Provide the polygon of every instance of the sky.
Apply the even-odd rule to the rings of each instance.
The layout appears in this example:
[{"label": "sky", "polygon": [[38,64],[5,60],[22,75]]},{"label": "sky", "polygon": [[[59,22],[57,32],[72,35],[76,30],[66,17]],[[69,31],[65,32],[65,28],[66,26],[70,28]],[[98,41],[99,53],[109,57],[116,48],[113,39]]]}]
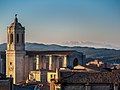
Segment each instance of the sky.
[{"label": "sky", "polygon": [[120,46],[120,0],[0,0],[0,43],[3,43],[7,41],[6,39],[7,35],[7,26],[8,26],[13,22],[15,13],[16,14],[18,14],[18,19],[22,26],[25,26],[26,32],[26,42],[48,43],[57,43],[59,44],[68,41],[79,41],[77,42],[85,41],[100,42],[113,44],[119,46]]}]

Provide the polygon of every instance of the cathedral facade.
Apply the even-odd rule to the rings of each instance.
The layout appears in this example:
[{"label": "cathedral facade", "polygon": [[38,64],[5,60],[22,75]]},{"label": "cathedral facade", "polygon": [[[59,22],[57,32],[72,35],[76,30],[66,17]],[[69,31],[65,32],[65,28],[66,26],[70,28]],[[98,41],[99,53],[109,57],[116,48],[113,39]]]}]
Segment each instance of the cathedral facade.
[{"label": "cathedral facade", "polygon": [[70,50],[56,51],[26,51],[25,48],[25,27],[22,26],[18,21],[17,15],[15,15],[14,21],[11,25],[7,27],[7,42],[6,59],[6,73],[7,77],[13,77],[13,81],[15,85],[16,84],[20,82],[25,81],[27,80],[31,71],[37,71],[41,70],[50,71],[55,71],[57,67],[58,68],[73,68],[75,66],[80,65],[78,64],[82,65],[84,64],[85,56],[86,55],[82,55],[84,54],[73,50],[69,51]]}]

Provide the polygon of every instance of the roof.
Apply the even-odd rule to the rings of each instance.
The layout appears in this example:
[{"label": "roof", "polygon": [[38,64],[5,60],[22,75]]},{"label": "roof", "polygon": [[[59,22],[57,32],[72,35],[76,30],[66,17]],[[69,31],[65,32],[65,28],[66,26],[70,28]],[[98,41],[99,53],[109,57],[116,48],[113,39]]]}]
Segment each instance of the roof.
[{"label": "roof", "polygon": [[73,84],[77,84],[92,83],[103,83],[101,84],[110,83],[119,83],[120,81],[120,71],[116,72],[97,72],[93,73],[89,72],[61,72],[62,77],[60,78],[62,78],[62,82],[60,83],[65,83],[70,84],[68,83]]},{"label": "roof", "polygon": [[78,65],[73,68],[75,69],[86,69],[86,67],[79,65]]},{"label": "roof", "polygon": [[78,51],[73,50],[69,50],[63,51],[65,50],[61,51],[55,51],[51,50],[47,50],[45,51],[26,51],[26,54],[29,55],[40,55],[38,54],[42,55],[51,54],[57,55],[55,54],[66,55],[72,54]]},{"label": "roof", "polygon": [[13,24],[12,22],[11,25],[8,27],[10,28],[14,27],[18,29],[19,28],[23,28],[24,29],[26,28],[22,27],[21,23],[18,22],[17,14],[16,13],[14,20]]},{"label": "roof", "polygon": [[99,72],[93,69],[89,68],[79,65],[78,65],[74,67],[74,71],[75,70],[82,72],[82,71],[85,72]]}]

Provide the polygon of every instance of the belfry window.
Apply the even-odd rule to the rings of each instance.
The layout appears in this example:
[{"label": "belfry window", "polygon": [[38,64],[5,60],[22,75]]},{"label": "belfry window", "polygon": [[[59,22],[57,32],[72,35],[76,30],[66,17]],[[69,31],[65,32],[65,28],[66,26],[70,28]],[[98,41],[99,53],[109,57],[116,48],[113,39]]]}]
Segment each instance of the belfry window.
[{"label": "belfry window", "polygon": [[13,42],[13,34],[10,34],[10,44],[14,43]]},{"label": "belfry window", "polygon": [[19,34],[17,34],[17,43],[19,43]]}]

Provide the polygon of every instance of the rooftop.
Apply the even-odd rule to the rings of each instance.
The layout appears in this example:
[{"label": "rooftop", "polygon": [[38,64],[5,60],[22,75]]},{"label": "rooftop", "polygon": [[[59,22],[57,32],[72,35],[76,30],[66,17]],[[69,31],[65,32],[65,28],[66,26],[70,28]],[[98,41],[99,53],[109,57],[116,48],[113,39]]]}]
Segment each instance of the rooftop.
[{"label": "rooftop", "polygon": [[95,73],[91,72],[61,72],[62,80],[61,84],[62,83],[68,83],[69,84],[70,83],[77,84],[92,83],[104,83],[102,84],[107,83],[119,83],[120,81],[120,72],[118,69],[117,71],[107,72],[93,72]]},{"label": "rooftop", "polygon": [[[69,50],[57,51],[58,50],[54,51],[53,50],[49,51],[51,50],[47,50],[45,51],[26,51],[26,54],[29,55],[37,55],[38,54],[43,55],[50,54],[54,54],[67,55],[72,54],[78,51],[73,50]],[[79,51],[79,53],[80,53],[80,52]]]}]

